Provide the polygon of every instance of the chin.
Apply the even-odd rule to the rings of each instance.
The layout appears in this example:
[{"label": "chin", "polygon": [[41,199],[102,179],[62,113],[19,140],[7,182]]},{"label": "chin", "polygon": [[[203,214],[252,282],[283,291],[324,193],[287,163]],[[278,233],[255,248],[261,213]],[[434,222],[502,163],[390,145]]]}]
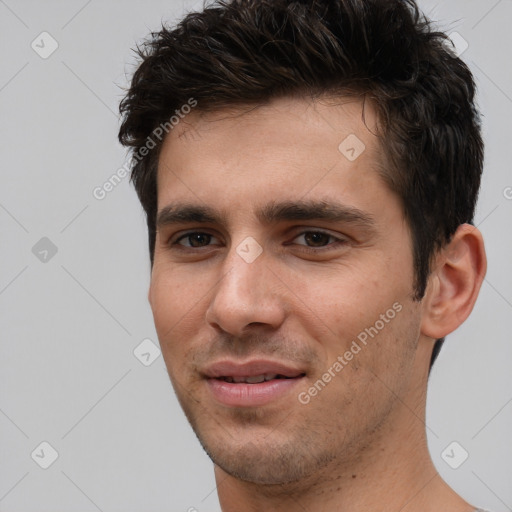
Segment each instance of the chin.
[{"label": "chin", "polygon": [[334,459],[332,452],[321,455],[315,452],[315,448],[302,440],[288,441],[281,444],[268,442],[268,438],[264,438],[259,442],[250,441],[245,444],[231,447],[226,439],[222,445],[215,443],[209,443],[199,438],[204,449],[214,464],[233,477],[248,482],[260,485],[281,485],[300,481],[311,475],[316,474]]}]

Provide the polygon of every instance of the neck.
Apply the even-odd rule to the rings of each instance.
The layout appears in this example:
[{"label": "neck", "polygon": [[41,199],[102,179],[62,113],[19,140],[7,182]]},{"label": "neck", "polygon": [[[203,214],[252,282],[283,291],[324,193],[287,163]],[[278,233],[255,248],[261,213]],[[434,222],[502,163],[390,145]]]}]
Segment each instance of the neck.
[{"label": "neck", "polygon": [[271,485],[261,485],[243,481],[228,474],[216,465],[215,474],[220,504],[223,512],[249,512],[267,510],[274,512],[302,512],[309,509],[318,512],[365,512],[372,510],[411,512],[435,512],[442,510],[449,512],[471,512],[475,510],[452,490],[440,477],[431,460],[427,445],[425,419],[426,382],[411,389],[404,399],[398,399],[385,425],[381,426],[371,445],[349,460],[341,458],[336,459],[319,473],[299,482]]}]

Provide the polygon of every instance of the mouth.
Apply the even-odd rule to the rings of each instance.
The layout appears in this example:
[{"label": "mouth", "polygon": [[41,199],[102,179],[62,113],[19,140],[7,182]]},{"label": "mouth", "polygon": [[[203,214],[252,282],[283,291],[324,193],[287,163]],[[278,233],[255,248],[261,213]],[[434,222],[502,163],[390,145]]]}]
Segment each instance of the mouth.
[{"label": "mouth", "polygon": [[207,381],[209,389],[215,400],[223,405],[234,407],[249,407],[260,406],[275,402],[285,397],[306,376],[305,370],[298,368],[294,368],[283,363],[259,360],[240,363],[229,361],[218,362],[208,367],[204,375]]},{"label": "mouth", "polygon": [[266,373],[266,374],[251,376],[240,377],[236,376],[224,376],[219,378],[219,379],[229,383],[234,383],[238,384],[240,383],[253,384],[257,384],[274,380],[283,379],[292,379],[304,376],[306,374],[301,374],[295,377],[289,377],[279,374]]}]

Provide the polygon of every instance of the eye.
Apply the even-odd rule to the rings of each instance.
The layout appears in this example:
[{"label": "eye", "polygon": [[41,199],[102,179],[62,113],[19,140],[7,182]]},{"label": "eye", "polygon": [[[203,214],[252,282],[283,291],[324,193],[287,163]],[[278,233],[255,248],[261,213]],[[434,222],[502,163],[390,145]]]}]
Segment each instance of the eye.
[{"label": "eye", "polygon": [[[173,242],[170,242],[170,245],[178,245],[189,248],[196,248],[207,247],[213,239],[217,238],[208,233],[200,232],[190,232],[181,236]],[[183,241],[187,241],[189,243],[180,243]]]},{"label": "eye", "polygon": [[[348,241],[326,232],[317,230],[308,230],[301,233],[295,237],[291,243],[285,245],[295,244],[301,246],[303,250],[317,252],[323,249],[330,249],[346,243]],[[168,242],[170,246],[179,246],[188,249],[196,249],[205,248],[214,245],[218,245],[219,241],[214,235],[204,232],[189,232],[183,234],[173,241]],[[218,243],[211,243],[215,241]]]},{"label": "eye", "polygon": [[300,234],[294,238],[294,241],[301,240],[306,244],[300,243],[297,245],[303,245],[305,249],[321,249],[325,247],[329,248],[340,245],[346,243],[345,239],[336,237],[332,234],[321,231],[313,230],[305,231]]}]

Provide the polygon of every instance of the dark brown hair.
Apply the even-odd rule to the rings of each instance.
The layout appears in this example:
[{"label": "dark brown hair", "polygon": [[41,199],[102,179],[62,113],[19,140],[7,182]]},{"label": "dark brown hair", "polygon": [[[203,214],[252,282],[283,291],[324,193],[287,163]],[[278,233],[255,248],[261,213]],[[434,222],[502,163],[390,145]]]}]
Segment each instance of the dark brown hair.
[{"label": "dark brown hair", "polygon": [[[202,12],[190,13],[173,29],[163,27],[137,49],[141,62],[133,76],[130,88],[119,106],[123,119],[118,138],[123,145],[133,148],[132,180],[147,216],[151,263],[154,255],[157,194],[157,166],[161,140],[142,158],[140,152],[157,127],[167,122],[173,114],[193,98],[200,112],[236,105],[259,105],[279,96],[356,94],[372,100],[379,114],[381,144],[389,164],[382,177],[401,199],[405,216],[411,229],[414,254],[416,300],[423,298],[433,254],[448,242],[460,224],[472,223],[483,164],[483,151],[479,115],[474,103],[475,85],[470,69],[456,55],[448,37],[432,28],[432,23],[420,12],[414,0],[219,0],[204,8]],[[439,340],[433,352],[432,363],[443,341]]]}]

